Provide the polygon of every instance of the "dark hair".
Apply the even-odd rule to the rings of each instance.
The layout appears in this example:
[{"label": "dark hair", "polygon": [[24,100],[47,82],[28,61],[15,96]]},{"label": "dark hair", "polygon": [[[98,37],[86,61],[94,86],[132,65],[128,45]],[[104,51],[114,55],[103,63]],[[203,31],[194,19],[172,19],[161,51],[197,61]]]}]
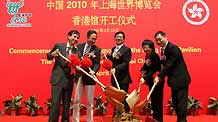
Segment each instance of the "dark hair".
[{"label": "dark hair", "polygon": [[125,33],[121,31],[119,31],[115,33],[114,38],[119,34],[122,34],[124,39],[125,39]]},{"label": "dark hair", "polygon": [[78,38],[80,38],[80,34],[79,31],[75,30],[72,30],[68,32],[68,36],[72,36],[73,34],[77,34],[78,36]]},{"label": "dark hair", "polygon": [[97,32],[94,30],[89,30],[87,33],[87,38],[89,38],[93,33],[97,35]]},{"label": "dark hair", "polygon": [[166,33],[162,31],[157,31],[154,36],[155,39],[157,35],[160,34],[162,36],[166,37]]},{"label": "dark hair", "polygon": [[150,40],[147,39],[142,42],[142,48],[144,45],[148,45],[153,51],[155,50],[154,43]]}]

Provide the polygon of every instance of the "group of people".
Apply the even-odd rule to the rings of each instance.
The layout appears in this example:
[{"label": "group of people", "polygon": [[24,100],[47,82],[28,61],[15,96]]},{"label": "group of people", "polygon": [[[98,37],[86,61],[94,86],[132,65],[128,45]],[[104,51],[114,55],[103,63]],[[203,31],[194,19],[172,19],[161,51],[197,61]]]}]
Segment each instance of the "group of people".
[{"label": "group of people", "polygon": [[[50,60],[55,59],[55,63],[52,71],[51,80],[51,88],[52,104],[49,117],[49,122],[58,122],[59,114],[59,109],[61,101],[63,102],[62,122],[69,122],[69,110],[73,87],[75,88],[75,94],[73,104],[73,122],[80,122],[80,106],[81,98],[83,94],[84,87],[86,92],[87,110],[87,122],[93,122],[93,102],[94,98],[95,86],[96,82],[92,79],[84,74],[78,71],[73,74],[69,65],[64,59],[59,56],[60,53],[66,57],[72,54],[76,54],[81,59],[85,56],[89,56],[93,64],[90,70],[86,69],[90,74],[95,75],[98,71],[100,67],[100,63],[101,49],[95,45],[98,35],[95,30],[89,30],[87,33],[87,42],[77,44],[80,37],[79,31],[75,30],[71,30],[67,36],[67,42],[63,43],[56,43],[52,49],[47,55],[47,59]],[[177,122],[187,122],[186,118],[186,114],[188,98],[188,88],[190,81],[190,77],[186,65],[179,47],[168,41],[166,34],[162,31],[157,31],[154,36],[154,39],[161,48],[161,54],[160,56],[156,53],[153,41],[149,40],[144,40],[142,43],[142,48],[146,54],[145,58],[145,62],[143,66],[140,71],[143,75],[139,83],[148,85],[150,90],[155,82],[158,83],[151,95],[151,99],[153,114],[153,118],[160,122],[163,122],[163,96],[164,80],[167,75],[168,79],[168,84],[171,88],[173,104],[177,115]],[[125,45],[125,32],[119,31],[114,34],[115,45],[112,49],[112,53],[106,55],[108,59],[112,61],[113,68],[109,72],[114,73],[121,89],[128,93],[129,85],[132,81],[130,74],[129,68],[129,64],[132,56],[131,49]],[[113,87],[117,87],[114,77],[111,77],[111,84]],[[118,110],[114,110],[114,115],[119,114]],[[156,72],[161,72],[154,78],[153,76]]]}]

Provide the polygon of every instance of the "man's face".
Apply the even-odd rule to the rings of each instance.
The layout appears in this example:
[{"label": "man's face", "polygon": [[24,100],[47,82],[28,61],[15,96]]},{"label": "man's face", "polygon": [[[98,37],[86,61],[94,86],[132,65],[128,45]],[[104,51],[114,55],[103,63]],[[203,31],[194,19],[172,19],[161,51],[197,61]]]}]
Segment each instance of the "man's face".
[{"label": "man's face", "polygon": [[124,39],[123,34],[117,34],[115,37],[116,45],[120,45],[124,43]]},{"label": "man's face", "polygon": [[79,35],[77,34],[73,34],[70,36],[68,36],[68,40],[70,44],[71,42],[71,45],[73,45],[77,43],[79,38]]},{"label": "man's face", "polygon": [[162,47],[166,44],[167,40],[167,37],[163,36],[160,34],[158,34],[155,38],[155,40],[158,46],[159,45],[161,47]]},{"label": "man's face", "polygon": [[93,33],[88,37],[87,42],[90,46],[94,45],[97,39],[97,35],[94,33]]}]

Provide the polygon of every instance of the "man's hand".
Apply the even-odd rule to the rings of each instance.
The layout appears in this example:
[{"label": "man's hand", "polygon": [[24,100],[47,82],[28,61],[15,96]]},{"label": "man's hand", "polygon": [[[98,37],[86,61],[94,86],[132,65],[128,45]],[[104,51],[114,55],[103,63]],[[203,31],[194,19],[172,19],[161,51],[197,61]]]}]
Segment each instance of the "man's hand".
[{"label": "man's hand", "polygon": [[150,96],[147,95],[146,98],[147,102],[150,98]]},{"label": "man's hand", "polygon": [[154,78],[153,82],[156,84],[160,81],[160,78],[158,76]]},{"label": "man's hand", "polygon": [[101,56],[106,56],[108,54],[106,52],[102,51],[101,52]]},{"label": "man's hand", "polygon": [[111,74],[115,74],[116,71],[115,68],[113,68],[110,70]]},{"label": "man's hand", "polygon": [[93,76],[95,75],[95,72],[92,70],[91,69],[89,73]]},{"label": "man's hand", "polygon": [[51,53],[51,55],[57,57],[55,56],[59,56],[60,52],[59,49],[56,49],[55,51]]},{"label": "man's hand", "polygon": [[141,71],[141,76],[143,76],[141,77],[146,76],[146,71]]},{"label": "man's hand", "polygon": [[141,78],[140,79],[140,83],[141,85],[145,83],[145,81],[143,77]]},{"label": "man's hand", "polygon": [[93,53],[95,52],[91,52],[87,54],[89,57],[95,58],[97,56]]},{"label": "man's hand", "polygon": [[116,60],[117,59],[120,59],[121,55],[120,52],[117,52],[115,55]]}]

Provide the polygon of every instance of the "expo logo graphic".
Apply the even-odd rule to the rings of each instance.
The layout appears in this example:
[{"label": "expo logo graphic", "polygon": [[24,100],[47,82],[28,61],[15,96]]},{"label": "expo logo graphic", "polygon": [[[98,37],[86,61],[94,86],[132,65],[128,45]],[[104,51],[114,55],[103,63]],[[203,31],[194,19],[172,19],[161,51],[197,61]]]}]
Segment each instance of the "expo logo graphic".
[{"label": "expo logo graphic", "polygon": [[210,14],[210,11],[208,5],[202,0],[187,0],[183,6],[182,12],[183,16],[187,22],[193,25],[201,25],[205,23],[208,19]]},{"label": "expo logo graphic", "polygon": [[24,0],[20,0],[20,2],[12,2],[9,0],[7,0],[7,1],[6,5],[8,14],[12,15],[12,17],[10,21],[11,22],[7,24],[7,27],[32,27],[32,24],[30,23],[28,23],[28,18],[31,17],[32,17],[32,13],[19,13],[19,9],[23,7],[24,5]]}]

